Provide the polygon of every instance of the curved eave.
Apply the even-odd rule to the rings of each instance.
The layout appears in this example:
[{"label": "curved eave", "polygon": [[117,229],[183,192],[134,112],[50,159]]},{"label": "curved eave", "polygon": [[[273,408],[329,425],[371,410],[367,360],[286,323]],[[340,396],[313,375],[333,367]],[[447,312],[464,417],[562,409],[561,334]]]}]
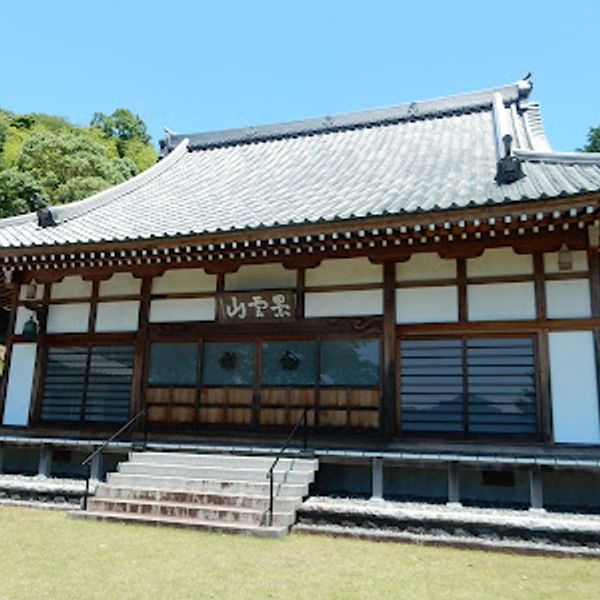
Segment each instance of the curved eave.
[{"label": "curved eave", "polygon": [[93,252],[100,248],[105,252],[129,249],[149,250],[177,246],[193,246],[199,243],[206,244],[228,243],[294,237],[352,230],[421,225],[426,225],[447,220],[454,222],[464,219],[481,220],[491,217],[500,218],[509,214],[531,214],[545,209],[550,210],[560,207],[564,208],[565,202],[571,205],[583,206],[600,204],[600,190],[594,192],[573,194],[565,194],[552,198],[541,197],[537,199],[516,200],[508,199],[503,202],[475,203],[468,206],[457,206],[449,208],[440,208],[424,211],[420,210],[329,220],[294,222],[285,224],[279,223],[257,227],[250,227],[211,231],[189,232],[168,236],[155,235],[150,237],[128,238],[117,240],[101,240],[59,245],[48,244],[23,247],[10,247],[0,248],[0,257],[32,256],[81,252]]},{"label": "curved eave", "polygon": [[[179,143],[175,149],[166,157],[144,171],[129,179],[85,199],[64,205],[50,207],[60,227],[60,224],[86,214],[113,202],[149,183],[174,165],[188,150],[188,141],[185,137]],[[37,221],[36,211],[0,220],[0,229]]]}]

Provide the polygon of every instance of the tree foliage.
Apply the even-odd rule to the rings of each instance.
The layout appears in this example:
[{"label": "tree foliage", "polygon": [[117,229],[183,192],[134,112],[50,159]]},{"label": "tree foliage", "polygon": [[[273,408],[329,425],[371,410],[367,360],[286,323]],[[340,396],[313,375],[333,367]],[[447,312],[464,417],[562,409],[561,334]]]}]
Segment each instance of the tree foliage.
[{"label": "tree foliage", "polygon": [[596,127],[591,127],[588,133],[587,139],[587,143],[584,147],[578,150],[586,152],[600,152],[600,125]]},{"label": "tree foliage", "polygon": [[118,109],[108,116],[96,112],[89,127],[74,126],[62,117],[38,113],[18,114],[0,108],[0,218],[27,212],[27,201],[34,192],[40,192],[45,199],[54,204],[70,202],[84,198],[123,181],[152,165],[156,159],[156,153],[150,143],[145,124],[139,116],[126,109]]}]

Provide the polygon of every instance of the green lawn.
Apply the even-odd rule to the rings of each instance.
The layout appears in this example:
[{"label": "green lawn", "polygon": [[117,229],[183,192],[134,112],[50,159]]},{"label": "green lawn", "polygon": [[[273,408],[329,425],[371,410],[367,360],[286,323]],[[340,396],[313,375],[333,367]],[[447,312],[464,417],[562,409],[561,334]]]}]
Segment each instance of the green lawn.
[{"label": "green lawn", "polygon": [[323,537],[295,535],[275,540],[205,533],[195,531],[70,520],[63,512],[0,507],[0,600],[39,599],[142,599],[229,598],[234,599],[257,598],[313,599],[324,598],[476,599],[590,599],[600,597],[600,560],[536,557]]}]

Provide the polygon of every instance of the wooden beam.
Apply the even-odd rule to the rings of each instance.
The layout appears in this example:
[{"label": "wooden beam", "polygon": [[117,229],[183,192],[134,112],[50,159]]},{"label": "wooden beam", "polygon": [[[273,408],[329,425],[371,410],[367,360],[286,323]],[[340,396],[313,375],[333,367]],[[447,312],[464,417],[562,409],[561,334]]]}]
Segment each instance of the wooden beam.
[{"label": "wooden beam", "polygon": [[29,422],[34,424],[39,422],[42,410],[43,398],[43,391],[46,375],[48,356],[47,331],[47,323],[52,284],[44,284],[44,288],[41,307],[37,314],[38,320],[38,332],[34,378],[32,389],[32,401],[30,407]]},{"label": "wooden beam", "polygon": [[[138,329],[135,337],[134,350],[134,357],[132,377],[132,397],[130,411],[131,416],[136,414],[145,407],[145,388],[147,376],[148,338],[150,305],[153,277],[147,277],[142,280],[138,318]],[[142,424],[139,420],[136,428],[138,432]]]},{"label": "wooden beam", "polygon": [[384,275],[383,306],[384,310],[382,327],[383,361],[382,404],[380,411],[380,415],[382,430],[385,439],[389,439],[395,434],[397,419],[397,405],[396,400],[397,396],[396,383],[396,349],[397,345],[396,330],[396,307],[395,298],[396,294],[395,263],[389,262],[383,265]]},{"label": "wooden beam", "polygon": [[21,284],[13,284],[10,314],[7,329],[7,340],[4,365],[0,387],[0,425],[3,419],[8,380],[12,355],[12,349],[15,338],[15,334],[14,329],[15,327]]}]

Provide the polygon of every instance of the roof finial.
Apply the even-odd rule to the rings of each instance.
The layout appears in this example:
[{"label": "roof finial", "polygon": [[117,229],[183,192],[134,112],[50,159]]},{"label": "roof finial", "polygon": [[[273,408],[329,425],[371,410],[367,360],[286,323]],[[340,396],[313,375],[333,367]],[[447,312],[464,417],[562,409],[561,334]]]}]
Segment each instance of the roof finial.
[{"label": "roof finial", "polygon": [[31,211],[35,210],[37,214],[38,226],[44,228],[57,226],[58,223],[52,210],[49,205],[38,192],[35,192],[29,200],[28,204]]}]

